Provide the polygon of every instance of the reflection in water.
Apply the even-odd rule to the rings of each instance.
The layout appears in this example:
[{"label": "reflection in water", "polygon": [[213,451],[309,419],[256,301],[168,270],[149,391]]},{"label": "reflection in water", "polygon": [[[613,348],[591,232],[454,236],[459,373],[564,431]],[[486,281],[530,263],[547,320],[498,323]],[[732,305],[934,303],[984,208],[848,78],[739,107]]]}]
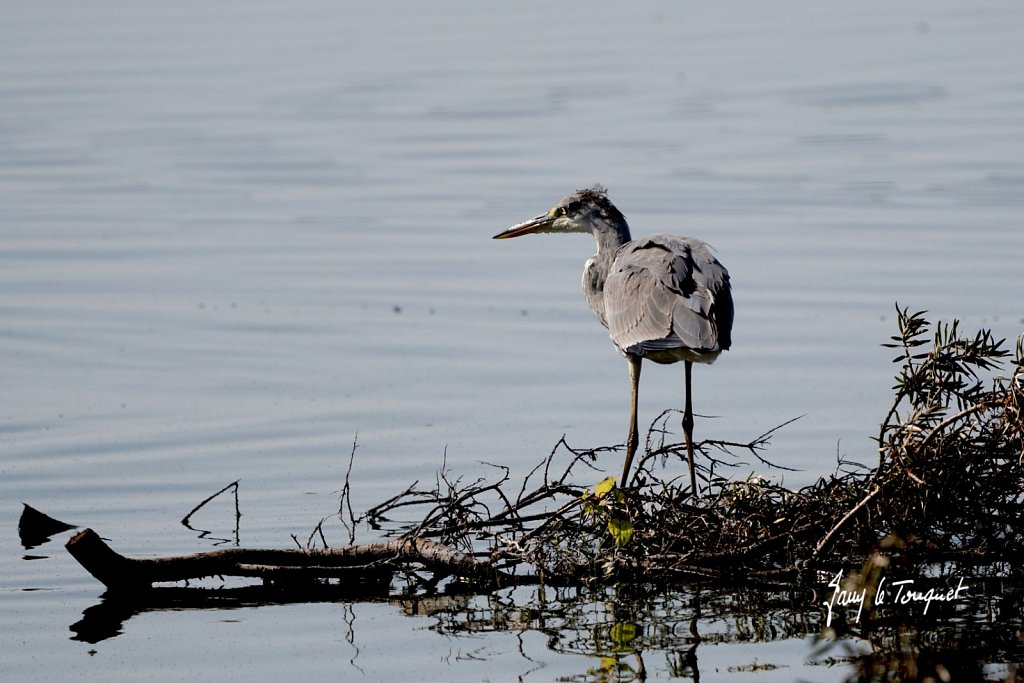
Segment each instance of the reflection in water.
[{"label": "reflection in water", "polygon": [[[956,674],[952,680],[979,680],[983,672],[1015,672],[1012,663],[1024,659],[1019,594],[994,592],[996,584],[980,582],[969,600],[933,604],[926,616],[918,609],[894,606],[866,611],[859,619],[851,612],[839,612],[828,629],[820,601],[825,592],[741,588],[725,591],[698,589],[693,592],[647,585],[586,588],[520,587],[500,590],[488,595],[465,595],[456,593],[408,594],[395,585],[374,595],[335,583],[316,582],[301,586],[248,586],[228,588],[163,587],[124,597],[109,592],[70,627],[73,640],[95,643],[121,635],[132,617],[149,612],[192,610],[230,610],[250,607],[323,602],[345,603],[346,640],[354,653],[348,664],[358,669],[359,604],[388,602],[409,618],[430,618],[430,629],[443,636],[460,637],[499,633],[542,633],[547,649],[553,653],[585,657],[586,669],[572,680],[645,680],[653,671],[700,681],[702,657],[719,646],[796,641],[808,665],[849,666],[851,680],[876,680],[888,671],[891,680],[920,680],[927,674],[940,681],[946,671]],[[792,666],[792,652],[781,649],[777,661],[733,661],[729,670],[750,672]],[[520,657],[532,662],[536,654],[520,648]],[[485,649],[470,656],[488,658]],[[457,584],[447,584],[446,590],[457,591]]]},{"label": "reflection in water", "polygon": [[[1018,597],[983,591],[961,603],[944,603],[926,614],[896,606],[876,609],[856,623],[844,620],[825,630],[822,611],[811,593],[796,591],[778,592],[744,588],[731,591],[698,590],[690,593],[649,586],[625,586],[591,591],[553,588],[516,589],[461,603],[436,603],[434,630],[449,635],[508,630],[536,630],[545,634],[548,648],[560,654],[575,654],[597,659],[598,665],[588,670],[585,680],[643,680],[650,666],[674,676],[700,679],[701,651],[722,644],[759,643],[812,638],[818,642],[814,652],[804,652],[808,662],[824,665],[852,663],[851,680],[877,680],[887,675],[889,680],[948,680],[943,672],[950,672],[955,680],[980,680],[984,671],[1013,670],[1013,665],[996,663],[1022,661],[1024,654]],[[765,670],[793,664],[780,652],[778,662],[733,663],[732,671]]]},{"label": "reflection in water", "polygon": [[[538,631],[545,636],[547,649],[560,654],[581,655],[591,662],[583,680],[643,680],[652,669],[678,677],[700,678],[700,647],[732,643],[746,643],[805,638],[820,631],[820,611],[792,593],[774,593],[754,590],[733,593],[698,590],[692,593],[655,586],[631,585],[596,589],[539,587],[509,589],[455,603],[429,600],[427,608],[434,620],[433,630],[446,635],[478,634],[499,631]],[[417,604],[417,611],[422,614],[425,604]]]},{"label": "reflection in water", "polygon": [[364,584],[354,587],[338,583],[311,582],[305,585],[253,585],[227,588],[159,587],[143,592],[124,594],[109,591],[102,596],[100,602],[84,610],[81,619],[70,626],[73,640],[95,643],[121,635],[127,621],[142,613],[187,610],[226,610],[277,605],[323,602],[363,601],[384,601],[387,597],[387,585],[375,594]]}]

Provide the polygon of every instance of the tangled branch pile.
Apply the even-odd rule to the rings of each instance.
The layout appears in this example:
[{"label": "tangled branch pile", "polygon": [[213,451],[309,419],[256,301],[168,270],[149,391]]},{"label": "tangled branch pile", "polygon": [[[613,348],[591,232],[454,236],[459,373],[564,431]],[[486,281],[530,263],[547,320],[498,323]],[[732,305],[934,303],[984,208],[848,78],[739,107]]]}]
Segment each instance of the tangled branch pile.
[{"label": "tangled branch pile", "polygon": [[[545,459],[516,486],[505,467],[499,481],[462,482],[441,471],[433,489],[413,487],[370,510],[360,519],[400,537],[431,539],[470,554],[492,568],[499,583],[542,580],[553,585],[627,578],[632,581],[732,580],[793,583],[808,569],[822,569],[861,561],[881,544],[895,538],[918,565],[938,561],[1010,566],[1024,547],[1024,417],[1024,352],[1018,339],[1009,377],[982,378],[1011,355],[986,331],[964,337],[957,323],[937,325],[927,349],[930,325],[921,313],[898,309],[899,333],[888,346],[899,350],[895,399],[880,428],[878,468],[870,469],[843,463],[835,474],[797,492],[756,477],[734,482],[718,473],[744,450],[772,468],[759,454],[772,432],[744,444],[708,440],[698,444],[702,485],[699,501],[691,498],[688,480],[660,480],[651,470],[657,458],[686,457],[683,443],[668,443],[667,412],[652,426],[634,485],[622,490],[610,478],[594,486],[592,461],[611,448],[576,450],[562,439]],[[410,510],[426,510],[418,523],[399,523],[396,518]],[[590,474],[590,488],[578,483]]]},{"label": "tangled branch pile", "polygon": [[895,362],[902,363],[893,404],[882,423],[878,437],[882,456],[871,483],[883,490],[868,519],[882,521],[894,532],[921,545],[927,551],[967,563],[988,563],[1015,559],[1009,554],[1021,548],[1024,538],[1024,357],[1021,338],[1017,339],[1010,377],[996,376],[988,387],[979,374],[995,369],[1010,353],[984,329],[971,338],[962,335],[956,322],[936,325],[932,349],[923,350],[928,342],[928,324],[921,312],[910,316],[903,310],[899,318],[900,332],[888,346],[900,350]]}]

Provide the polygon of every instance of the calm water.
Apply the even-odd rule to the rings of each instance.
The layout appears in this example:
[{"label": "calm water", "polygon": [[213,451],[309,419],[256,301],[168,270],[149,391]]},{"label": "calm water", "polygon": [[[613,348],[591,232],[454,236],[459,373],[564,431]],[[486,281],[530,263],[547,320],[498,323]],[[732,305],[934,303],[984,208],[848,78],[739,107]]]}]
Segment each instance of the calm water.
[{"label": "calm water", "polygon": [[[168,680],[199,673],[231,680],[276,680],[301,666],[320,678],[480,680],[496,670],[535,681],[585,673],[597,658],[551,652],[529,625],[506,634],[441,635],[392,604],[315,605],[218,612],[151,612],[132,619],[122,636],[93,645],[69,640],[69,628],[103,591],[53,542],[25,561],[15,531],[21,502],[98,530],[126,554],[189,552],[212,547],[176,523],[193,505],[232,480],[241,479],[242,543],[251,546],[286,546],[331,511],[357,434],[354,504],[361,509],[433,474],[442,463],[468,477],[490,474],[482,462],[500,462],[523,474],[564,435],[578,447],[620,444],[626,429],[627,369],[583,303],[578,276],[594,245],[585,235],[490,241],[498,229],[541,212],[574,188],[602,181],[638,235],[664,231],[698,235],[712,243],[732,273],[737,310],[734,349],[694,378],[698,435],[743,441],[799,414],[806,417],[777,434],[766,457],[801,470],[783,481],[799,486],[833,470],[837,454],[871,464],[873,430],[887,407],[892,369],[882,343],[894,330],[894,301],[1013,338],[1023,330],[1024,90],[1024,6],[1005,2],[815,3],[649,3],[642,6],[461,3],[6,3],[0,37],[0,498],[6,521],[0,540],[0,601],[5,618],[0,664],[5,680]],[[791,639],[764,644],[701,646],[702,662],[777,661],[791,680],[811,646]],[[649,368],[643,377],[642,420],[681,403],[682,368]],[[226,502],[196,520],[224,536],[234,523]]]}]

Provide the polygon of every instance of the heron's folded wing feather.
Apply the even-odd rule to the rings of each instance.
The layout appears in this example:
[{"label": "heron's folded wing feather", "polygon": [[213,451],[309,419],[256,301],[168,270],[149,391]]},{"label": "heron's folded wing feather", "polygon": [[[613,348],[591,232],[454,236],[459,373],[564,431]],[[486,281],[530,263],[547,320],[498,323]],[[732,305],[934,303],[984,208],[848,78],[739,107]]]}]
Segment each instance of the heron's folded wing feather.
[{"label": "heron's folded wing feather", "polygon": [[619,350],[632,353],[679,348],[701,351],[717,351],[728,347],[729,329],[722,330],[722,322],[731,326],[732,308],[727,272],[710,253],[706,245],[698,240],[669,235],[658,235],[628,243],[617,254],[604,288],[604,305],[610,334]]},{"label": "heron's folded wing feather", "polygon": [[609,275],[604,287],[604,304],[610,336],[620,351],[628,351],[638,344],[664,339],[672,334],[672,317],[675,303],[665,288],[649,269],[639,263],[631,262],[617,266]]}]

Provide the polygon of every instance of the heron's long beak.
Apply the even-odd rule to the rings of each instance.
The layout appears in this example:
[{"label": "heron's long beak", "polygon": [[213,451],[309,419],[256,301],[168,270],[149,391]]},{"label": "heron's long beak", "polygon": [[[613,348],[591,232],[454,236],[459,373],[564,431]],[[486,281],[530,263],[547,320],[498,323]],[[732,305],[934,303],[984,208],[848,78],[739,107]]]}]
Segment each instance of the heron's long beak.
[{"label": "heron's long beak", "polygon": [[533,233],[550,231],[555,218],[549,214],[543,214],[536,217],[515,225],[494,236],[493,239],[507,239]]}]

